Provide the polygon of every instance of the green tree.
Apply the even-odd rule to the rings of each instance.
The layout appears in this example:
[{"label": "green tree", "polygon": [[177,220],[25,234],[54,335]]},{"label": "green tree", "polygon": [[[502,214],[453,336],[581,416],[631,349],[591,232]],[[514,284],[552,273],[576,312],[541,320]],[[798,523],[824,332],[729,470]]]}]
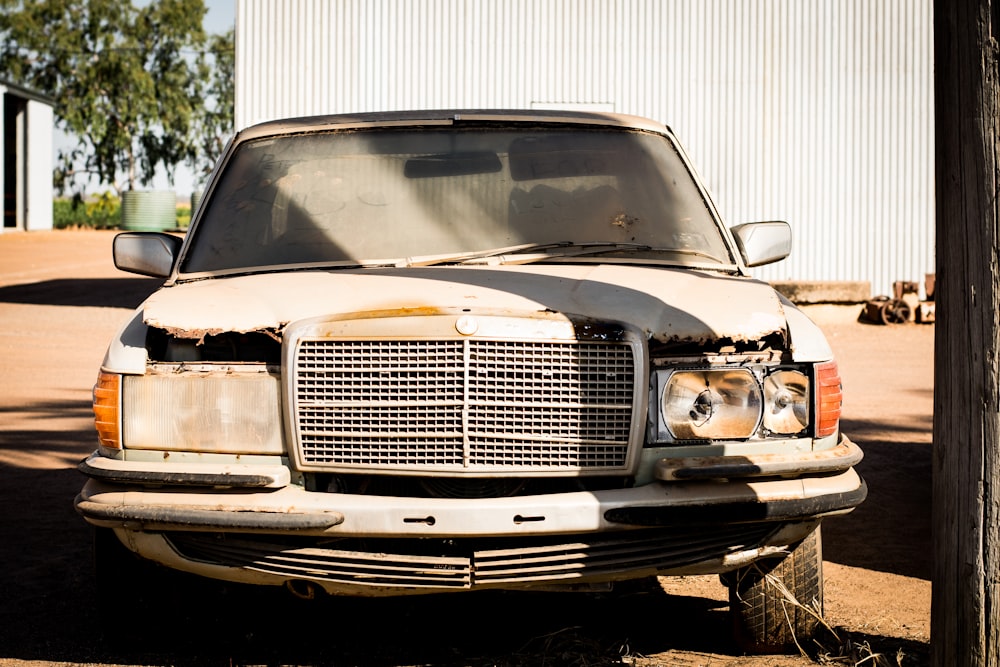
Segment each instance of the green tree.
[{"label": "green tree", "polygon": [[233,29],[225,33],[209,36],[206,50],[199,57],[197,62],[199,77],[204,84],[204,105],[195,120],[195,134],[198,148],[188,162],[199,181],[203,181],[221,155],[227,141],[234,129],[235,67],[235,42]]},{"label": "green tree", "polygon": [[140,7],[117,0],[0,0],[0,70],[7,78],[48,93],[56,99],[55,113],[59,127],[79,139],[78,145],[59,154],[55,182],[63,189],[78,175],[112,186],[117,192],[150,183],[160,165],[171,179],[178,163],[193,160],[197,147],[194,125],[202,109],[203,87],[195,61],[206,39],[202,24],[205,11],[203,0],[152,0]]}]

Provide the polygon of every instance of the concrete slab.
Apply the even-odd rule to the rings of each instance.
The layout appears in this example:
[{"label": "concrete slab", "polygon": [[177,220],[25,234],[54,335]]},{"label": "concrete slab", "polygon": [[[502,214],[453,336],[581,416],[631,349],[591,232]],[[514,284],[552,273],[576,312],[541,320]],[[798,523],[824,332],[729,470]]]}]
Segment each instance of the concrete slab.
[{"label": "concrete slab", "polygon": [[772,281],[771,283],[778,291],[796,304],[818,304],[822,303],[841,304],[860,304],[871,299],[871,284],[867,281]]}]

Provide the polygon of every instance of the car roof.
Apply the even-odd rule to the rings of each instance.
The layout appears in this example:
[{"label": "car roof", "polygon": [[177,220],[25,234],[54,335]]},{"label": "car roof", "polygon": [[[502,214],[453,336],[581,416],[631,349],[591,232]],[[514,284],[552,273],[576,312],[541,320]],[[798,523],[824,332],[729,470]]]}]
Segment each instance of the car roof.
[{"label": "car roof", "polygon": [[435,110],[417,110],[321,115],[267,121],[254,125],[239,132],[238,137],[243,140],[276,135],[371,126],[386,126],[451,125],[467,121],[475,122],[514,123],[540,122],[549,123],[591,125],[636,129],[670,134],[669,127],[650,119],[632,115],[604,112],[573,111],[569,110],[439,109]]}]

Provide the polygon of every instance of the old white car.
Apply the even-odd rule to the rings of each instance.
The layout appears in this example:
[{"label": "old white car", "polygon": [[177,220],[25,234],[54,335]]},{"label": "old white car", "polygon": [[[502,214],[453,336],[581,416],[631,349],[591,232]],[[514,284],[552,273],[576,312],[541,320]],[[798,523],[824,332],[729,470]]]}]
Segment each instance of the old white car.
[{"label": "old white car", "polygon": [[217,166],[187,234],[124,232],[114,240],[115,264],[123,270],[166,279],[111,341],[93,393],[99,447],[79,468],[89,478],[74,504],[97,532],[97,568],[119,579],[132,556],[207,578],[287,588],[297,595],[387,596],[479,590],[603,590],[628,579],[717,572],[729,589],[737,640],[744,651],[784,651],[811,635],[822,607],[821,520],[851,511],[867,494],[855,467],[862,452],[838,430],[842,399],[838,367],[822,332],[796,307],[748,270],[788,255],[792,237],[786,222],[749,223],[727,228],[670,129],[644,118],[582,112],[449,110],[316,117],[264,123],[237,133]]}]

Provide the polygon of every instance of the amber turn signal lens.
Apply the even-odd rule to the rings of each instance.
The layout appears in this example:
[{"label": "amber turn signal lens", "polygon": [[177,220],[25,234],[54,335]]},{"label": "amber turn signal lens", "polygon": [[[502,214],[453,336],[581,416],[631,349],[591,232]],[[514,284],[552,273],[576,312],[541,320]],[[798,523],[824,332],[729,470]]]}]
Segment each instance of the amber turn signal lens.
[{"label": "amber turn signal lens", "polygon": [[121,442],[119,426],[119,417],[120,375],[101,371],[93,390],[93,410],[95,418],[95,424],[100,444],[106,448],[121,449]]},{"label": "amber turn signal lens", "polygon": [[816,427],[816,437],[825,437],[833,434],[837,431],[842,411],[842,382],[836,362],[833,361],[815,365],[816,376],[818,416]]}]

